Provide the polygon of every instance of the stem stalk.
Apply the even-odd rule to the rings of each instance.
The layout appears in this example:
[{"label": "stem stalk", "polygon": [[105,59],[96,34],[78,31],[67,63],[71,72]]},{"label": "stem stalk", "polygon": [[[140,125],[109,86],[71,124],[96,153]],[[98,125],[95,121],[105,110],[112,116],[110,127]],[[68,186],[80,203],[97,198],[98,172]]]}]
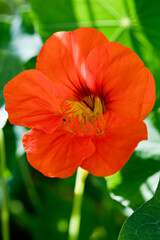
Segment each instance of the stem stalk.
[{"label": "stem stalk", "polygon": [[5,146],[3,130],[1,128],[0,130],[0,177],[1,181],[2,195],[2,207],[1,212],[2,236],[2,240],[8,240],[10,239],[9,234],[9,215],[8,198],[8,194],[6,180],[5,174],[6,168],[6,161],[5,150]]},{"label": "stem stalk", "polygon": [[73,206],[70,220],[69,229],[69,236],[68,240],[78,240],[80,226],[81,218],[81,209],[83,196],[85,184],[86,176],[87,178],[88,173],[87,171],[82,169],[79,167],[77,171],[75,186],[74,193]]}]

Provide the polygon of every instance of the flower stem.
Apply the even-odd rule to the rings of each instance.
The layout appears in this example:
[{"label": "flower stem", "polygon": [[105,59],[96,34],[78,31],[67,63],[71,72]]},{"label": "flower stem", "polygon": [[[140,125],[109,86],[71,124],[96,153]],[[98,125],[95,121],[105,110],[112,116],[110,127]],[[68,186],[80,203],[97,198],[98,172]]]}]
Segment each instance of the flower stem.
[{"label": "flower stem", "polygon": [[5,145],[3,131],[4,130],[0,129],[0,174],[2,190],[2,204],[1,215],[2,233],[2,240],[9,240],[9,215],[8,202],[8,198],[7,187],[5,175],[6,167],[5,147]]},{"label": "flower stem", "polygon": [[87,171],[82,169],[79,167],[77,171],[75,186],[74,193],[73,206],[70,220],[69,227],[69,236],[68,240],[78,240],[80,226],[81,216],[81,208],[83,196],[85,184],[86,176],[87,178],[88,173]]}]

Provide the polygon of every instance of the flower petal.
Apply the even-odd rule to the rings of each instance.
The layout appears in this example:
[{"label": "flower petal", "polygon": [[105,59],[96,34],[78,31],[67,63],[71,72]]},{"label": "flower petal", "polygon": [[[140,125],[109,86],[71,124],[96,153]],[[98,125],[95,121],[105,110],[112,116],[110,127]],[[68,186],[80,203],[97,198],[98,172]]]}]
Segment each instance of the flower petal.
[{"label": "flower petal", "polygon": [[[120,170],[127,161],[133,152],[138,143],[142,140],[147,140],[147,130],[146,126],[144,122],[135,123],[121,124],[117,121],[106,128],[104,135],[98,136],[93,138],[93,142],[96,149],[92,156],[82,162],[81,167],[96,176],[108,176],[113,174]],[[126,120],[125,122],[127,122],[127,118]]]},{"label": "flower petal", "polygon": [[97,94],[101,94],[106,97],[106,109],[117,112],[121,116],[128,116],[142,120],[146,117],[153,107],[155,100],[155,86],[153,77],[149,70],[145,67],[143,63],[137,55],[130,49],[116,42],[109,42],[93,49],[87,58],[86,63],[86,74],[87,84],[90,89]]},{"label": "flower petal", "polygon": [[57,89],[55,89],[53,84],[51,80],[39,71],[35,70],[29,70],[21,73],[7,83],[4,89],[4,95],[6,102],[6,109],[9,114],[9,121],[13,124],[30,127],[35,127],[39,129],[43,129],[46,133],[52,133],[56,128],[62,124],[63,118],[62,112],[60,110],[60,106],[61,100],[59,95]]},{"label": "flower petal", "polygon": [[70,132],[66,132],[65,128],[60,127],[60,128],[56,130],[53,134],[45,134],[43,131],[34,129],[31,130],[25,134],[22,140],[24,146],[25,152],[26,150],[28,160],[33,167],[42,173],[46,176],[51,177],[56,177],[63,178],[71,176],[76,170],[83,160],[88,157],[93,153],[95,149],[93,144],[89,138],[85,138],[79,137]]},{"label": "flower petal", "polygon": [[42,72],[50,78],[54,82],[58,83],[63,83],[74,91],[82,87],[81,85],[83,81],[82,77],[84,68],[84,61],[92,49],[97,46],[108,41],[104,35],[100,32],[95,29],[86,27],[87,28],[80,28],[74,31],[70,32],[58,32],[52,35],[46,42],[43,46],[38,56],[37,61],[36,68]]}]

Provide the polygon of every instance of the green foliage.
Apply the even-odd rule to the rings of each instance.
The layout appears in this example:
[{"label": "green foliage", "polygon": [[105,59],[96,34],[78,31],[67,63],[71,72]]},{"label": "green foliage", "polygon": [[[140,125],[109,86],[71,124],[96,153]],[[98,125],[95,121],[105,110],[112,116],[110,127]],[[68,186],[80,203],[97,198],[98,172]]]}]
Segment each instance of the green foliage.
[{"label": "green foliage", "polygon": [[75,29],[78,27],[87,26],[96,28],[104,33],[110,41],[118,41],[134,50],[138,54],[153,73],[158,87],[157,90],[157,97],[160,98],[159,63],[160,65],[160,40],[159,42],[160,34],[159,30],[160,18],[159,12],[160,6],[160,2],[157,0],[153,0],[152,8],[151,9],[149,0],[138,1],[126,0],[109,1],[101,0],[98,1],[94,0],[75,0],[62,0],[58,1],[54,0],[48,0],[44,2],[43,0],[31,0],[32,11],[40,34],[44,41],[56,31],[67,31]]},{"label": "green foliage", "polygon": [[34,57],[30,58],[26,63],[25,61],[25,65],[24,63],[25,70],[34,69],[36,65],[36,63],[37,57]]},{"label": "green foliage", "polygon": [[[16,228],[15,232],[17,237],[21,236],[17,229],[20,229],[30,235],[29,239],[45,240],[44,238],[48,240],[53,239],[67,239],[67,233],[73,198],[73,191],[75,179],[75,175],[67,179],[49,179],[43,176],[29,165],[25,157],[17,158],[17,163],[14,174],[14,178],[10,181],[9,186],[11,190],[10,194],[11,198],[11,218]],[[104,240],[108,239],[117,240],[121,226],[125,219],[122,212],[122,207],[116,202],[111,199],[107,191],[104,179],[102,178],[97,178],[90,175],[89,176],[86,182],[86,189],[82,209],[82,222],[81,226],[80,239],[89,239],[93,240],[97,239]]]},{"label": "green foliage", "polygon": [[145,200],[140,189],[140,188],[144,183],[145,185],[148,190],[152,195],[152,191],[149,187],[147,183],[147,179],[152,176],[159,171],[160,167],[160,161],[157,161],[156,157],[144,159],[141,157],[136,153],[134,153],[126,164],[121,171],[111,176],[106,178],[109,191],[113,193],[116,196],[120,196],[125,200],[129,201],[129,202],[128,206],[135,210],[135,209],[141,205],[145,202]]},{"label": "green foliage", "polygon": [[[160,109],[159,108],[155,106],[155,108],[153,112],[152,112],[150,116],[151,116],[152,121],[154,125],[157,129],[159,132],[160,134]],[[158,102],[157,100],[157,104],[158,106]]]},{"label": "green foliage", "polygon": [[146,203],[132,214],[127,220],[123,226],[118,239],[121,240],[159,240],[160,234],[160,182],[157,189],[157,190],[153,198]]},{"label": "green foliage", "polygon": [[10,14],[11,13],[11,9],[9,5],[6,1],[0,0],[0,14]]},{"label": "green foliage", "polygon": [[0,83],[0,107],[4,104],[3,91],[4,85],[10,80],[23,70],[23,68],[21,64],[17,58],[11,55],[6,51],[2,50],[0,50]]},{"label": "green foliage", "polygon": [[11,142],[13,144],[6,144],[5,148],[6,150],[6,161],[7,167],[10,171],[12,173],[15,167],[16,161],[16,137],[14,133],[13,126],[14,125],[11,125],[8,121],[3,130],[4,131],[5,141],[7,143]]},{"label": "green foliage", "polygon": [[22,66],[17,58],[11,55],[5,51],[0,51],[0,80],[1,78],[0,85],[0,105],[1,107],[3,103],[4,105],[3,90],[5,84],[19,73],[23,71],[23,67]]},{"label": "green foliage", "polygon": [[153,0],[151,7],[150,4],[151,2],[148,0],[144,0],[140,1],[136,0],[135,3],[136,10],[138,15],[140,24],[143,28],[143,32],[144,32],[147,38],[152,45],[155,49],[160,50],[160,40],[159,42],[160,34],[159,30],[160,20],[159,12],[160,6],[160,2],[157,0]]},{"label": "green foliage", "polygon": [[10,28],[11,24],[7,22],[4,22],[0,21],[0,32],[3,32],[3,34],[0,39],[0,48],[6,48],[11,38],[10,33]]},{"label": "green foliage", "polygon": [[[55,32],[58,31],[66,31],[75,29],[79,27],[94,27],[100,30],[105,33],[108,38],[113,34],[117,27],[121,27],[120,26],[119,18],[122,16],[105,1],[103,0],[98,1],[92,0],[85,0],[87,1],[80,0],[76,1],[72,0],[62,0],[58,1],[54,0],[40,1],[36,0],[32,0],[31,3],[33,13],[36,22],[38,26],[39,31],[43,39],[45,40]],[[115,4],[120,6],[119,0]],[[47,18],[45,17],[47,13]],[[38,6],[41,5],[41,8]]]},{"label": "green foliage", "polygon": [[22,25],[25,31],[31,34],[35,33],[34,32],[34,27],[32,21],[30,12],[25,11],[23,12],[22,13]]}]

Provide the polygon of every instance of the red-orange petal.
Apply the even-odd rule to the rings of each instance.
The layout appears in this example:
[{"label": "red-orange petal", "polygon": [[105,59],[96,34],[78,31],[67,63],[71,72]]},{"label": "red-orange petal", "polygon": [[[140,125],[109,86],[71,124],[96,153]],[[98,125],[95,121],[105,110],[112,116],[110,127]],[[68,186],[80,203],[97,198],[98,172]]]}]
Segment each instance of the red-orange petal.
[{"label": "red-orange petal", "polygon": [[116,121],[112,119],[113,122],[108,125],[104,134],[93,138],[93,142],[95,146],[95,151],[92,156],[82,162],[81,167],[96,176],[108,176],[113,174],[120,170],[127,161],[133,152],[138,143],[143,140],[147,140],[147,130],[146,126],[144,122],[134,123],[129,123],[127,119],[124,123],[120,123],[118,119]]},{"label": "red-orange petal", "polygon": [[153,77],[149,70],[145,67],[143,63],[137,55],[130,49],[116,42],[109,42],[93,49],[89,55],[86,61],[86,79],[88,87],[97,94],[99,92],[106,96],[106,100],[107,104],[106,109],[110,110],[117,113],[118,115],[131,117],[143,120],[148,114],[152,110],[155,100],[155,85]]},{"label": "red-orange petal", "polygon": [[84,61],[87,57],[90,51],[95,47],[103,43],[108,42],[107,38],[100,32],[93,28],[86,27],[70,32],[58,32],[52,35],[46,42],[43,46],[38,56],[37,61],[36,68],[42,72],[49,77],[52,81],[58,83],[56,84],[62,83],[69,87],[71,90],[76,90],[81,87],[83,80],[82,76],[84,68]]},{"label": "red-orange petal", "polygon": [[65,128],[60,128],[56,130],[53,134],[45,134],[43,131],[34,129],[31,130],[25,134],[22,140],[27,156],[29,162],[32,166],[43,174],[48,177],[54,177],[65,178],[71,176],[76,170],[83,160],[88,157],[93,153],[95,149],[93,144],[89,138],[80,137],[70,132],[66,132]]},{"label": "red-orange petal", "polygon": [[31,127],[35,127],[43,130],[48,133],[52,133],[56,128],[62,124],[63,119],[63,115],[60,110],[60,104],[62,100],[59,97],[58,93],[50,79],[40,72],[36,70],[28,70],[21,73],[7,83],[4,89],[4,95],[6,102],[6,109],[9,114],[9,121],[13,124],[23,126]]}]

